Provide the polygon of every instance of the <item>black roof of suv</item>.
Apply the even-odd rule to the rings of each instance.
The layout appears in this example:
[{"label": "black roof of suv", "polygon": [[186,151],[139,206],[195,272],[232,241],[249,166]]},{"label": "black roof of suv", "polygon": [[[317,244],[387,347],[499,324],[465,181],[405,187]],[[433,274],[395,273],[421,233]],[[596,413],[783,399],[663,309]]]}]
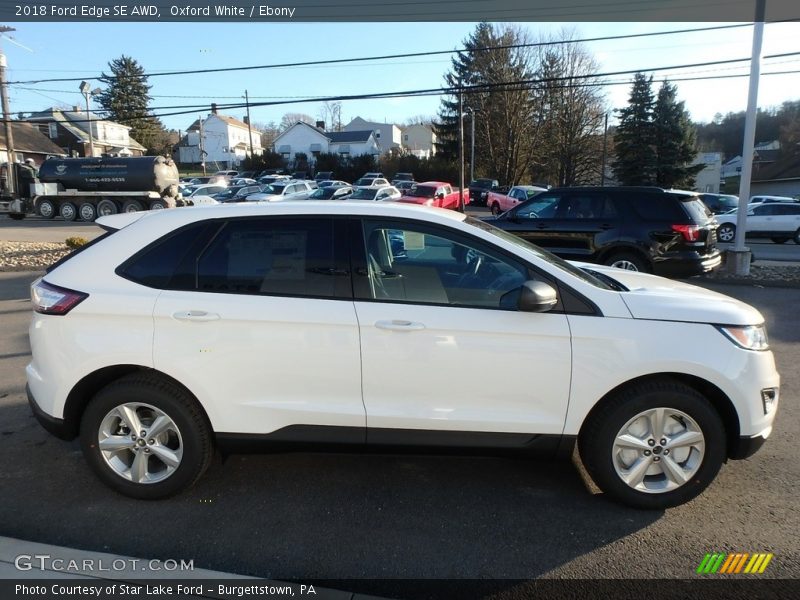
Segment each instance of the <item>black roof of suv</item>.
[{"label": "black roof of suv", "polygon": [[541,193],[493,219],[487,218],[490,223],[540,246],[563,258],[616,266],[622,268],[678,277],[701,274],[717,268],[721,262],[721,253],[716,244],[716,221],[696,193],[652,187],[571,187],[552,189]]}]

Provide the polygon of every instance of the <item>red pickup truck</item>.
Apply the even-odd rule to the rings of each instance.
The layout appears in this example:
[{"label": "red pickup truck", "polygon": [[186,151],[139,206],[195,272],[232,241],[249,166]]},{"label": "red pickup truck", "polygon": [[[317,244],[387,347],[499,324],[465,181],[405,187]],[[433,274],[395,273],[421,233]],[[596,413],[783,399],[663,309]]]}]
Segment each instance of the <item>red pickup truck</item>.
[{"label": "red pickup truck", "polygon": [[493,215],[498,215],[509,210],[518,204],[533,197],[542,192],[547,191],[544,187],[522,185],[513,187],[505,193],[497,191],[490,191],[487,198],[487,204]]},{"label": "red pickup truck", "polygon": [[[420,204],[421,205],[452,209],[457,210],[459,207],[459,189],[452,187],[450,183],[435,181],[429,181],[422,183],[418,183],[406,192],[402,197],[397,200],[399,202]],[[469,193],[467,189],[463,189],[463,193],[465,206],[469,203]]]}]

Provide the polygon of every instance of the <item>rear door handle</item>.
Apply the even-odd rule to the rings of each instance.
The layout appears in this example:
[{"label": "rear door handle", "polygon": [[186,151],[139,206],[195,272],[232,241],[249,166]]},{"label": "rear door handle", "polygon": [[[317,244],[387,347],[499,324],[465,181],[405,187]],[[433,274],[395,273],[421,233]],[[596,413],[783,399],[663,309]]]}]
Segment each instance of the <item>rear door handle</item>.
[{"label": "rear door handle", "polygon": [[221,318],[219,314],[206,312],[201,310],[186,310],[176,312],[172,315],[176,320],[187,321],[193,321],[202,322],[219,320]]},{"label": "rear door handle", "polygon": [[425,328],[424,324],[420,323],[403,320],[385,320],[383,321],[378,321],[374,324],[376,328],[394,331],[415,331],[424,330]]}]

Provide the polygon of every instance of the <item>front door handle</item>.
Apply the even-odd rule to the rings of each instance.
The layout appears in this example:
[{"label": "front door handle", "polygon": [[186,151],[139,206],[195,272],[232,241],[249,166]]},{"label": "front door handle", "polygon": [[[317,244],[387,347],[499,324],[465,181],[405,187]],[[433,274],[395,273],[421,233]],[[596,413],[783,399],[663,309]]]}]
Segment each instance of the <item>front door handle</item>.
[{"label": "front door handle", "polygon": [[173,313],[173,318],[177,320],[186,321],[192,321],[203,322],[219,320],[221,318],[219,314],[206,312],[201,310],[185,310]]},{"label": "front door handle", "polygon": [[378,321],[374,324],[376,328],[394,331],[417,331],[425,329],[425,324],[403,320],[386,320],[384,321]]}]

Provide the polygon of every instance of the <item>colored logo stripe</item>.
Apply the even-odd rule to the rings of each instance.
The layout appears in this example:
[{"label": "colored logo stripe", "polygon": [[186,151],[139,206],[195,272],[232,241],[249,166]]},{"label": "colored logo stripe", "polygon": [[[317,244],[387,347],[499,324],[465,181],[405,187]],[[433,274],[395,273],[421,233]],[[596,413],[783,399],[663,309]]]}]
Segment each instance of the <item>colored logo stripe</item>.
[{"label": "colored logo stripe", "polygon": [[774,556],[772,553],[733,553],[729,554],[723,553],[707,553],[695,571],[699,574],[712,574],[716,573],[725,574],[736,574],[740,573],[751,574],[758,574],[763,573]]}]

